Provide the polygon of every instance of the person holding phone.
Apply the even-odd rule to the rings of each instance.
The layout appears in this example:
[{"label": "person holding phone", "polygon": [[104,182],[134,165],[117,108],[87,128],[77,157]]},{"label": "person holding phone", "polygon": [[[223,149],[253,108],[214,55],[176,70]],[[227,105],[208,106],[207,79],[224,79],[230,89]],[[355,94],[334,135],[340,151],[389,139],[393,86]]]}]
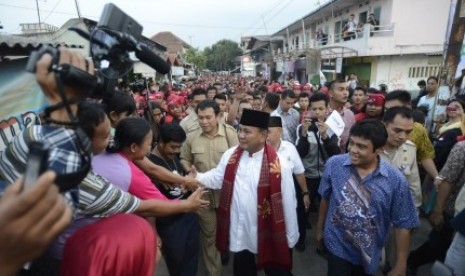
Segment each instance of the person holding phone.
[{"label": "person holding phone", "polygon": [[307,187],[310,192],[310,208],[306,210],[306,218],[310,210],[315,211],[319,205],[318,192],[318,188],[326,161],[329,157],[340,153],[338,142],[338,136],[329,134],[328,127],[325,123],[329,99],[322,93],[316,93],[309,98],[310,106],[310,111],[306,113],[303,119],[302,124],[297,127],[297,137],[296,147],[304,165]]}]

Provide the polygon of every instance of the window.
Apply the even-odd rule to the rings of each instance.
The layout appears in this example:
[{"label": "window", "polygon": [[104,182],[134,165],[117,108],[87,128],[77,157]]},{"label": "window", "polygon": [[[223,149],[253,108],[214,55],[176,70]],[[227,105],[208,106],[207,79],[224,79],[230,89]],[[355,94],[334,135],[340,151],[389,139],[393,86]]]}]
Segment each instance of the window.
[{"label": "window", "polygon": [[408,76],[410,78],[426,78],[430,76],[436,76],[439,71],[439,65],[435,66],[431,66],[415,67],[410,67],[408,73],[409,71]]},{"label": "window", "polygon": [[299,39],[298,35],[295,39],[295,43],[296,47],[294,48],[298,49],[299,47]]},{"label": "window", "polygon": [[358,24],[359,23],[365,24],[367,21],[367,12],[363,12],[359,14]]}]

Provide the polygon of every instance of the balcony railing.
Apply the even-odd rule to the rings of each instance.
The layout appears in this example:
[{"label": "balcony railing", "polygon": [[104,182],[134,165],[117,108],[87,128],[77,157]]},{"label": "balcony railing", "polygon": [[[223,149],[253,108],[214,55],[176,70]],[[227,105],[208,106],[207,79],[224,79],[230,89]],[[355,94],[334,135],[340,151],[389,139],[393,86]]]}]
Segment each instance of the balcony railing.
[{"label": "balcony railing", "polygon": [[385,37],[393,35],[394,28],[394,24],[378,26],[373,26],[366,23],[363,28],[355,32],[351,37],[347,37],[347,34],[341,33],[337,33],[331,34],[325,37],[325,39],[309,39],[306,44],[300,45],[301,47],[296,46],[292,47],[292,45],[288,51],[284,51],[285,53],[296,54],[303,53],[307,49],[318,49],[327,47],[332,46],[349,46],[351,45],[361,47],[367,47],[369,40],[374,40],[379,37]]}]

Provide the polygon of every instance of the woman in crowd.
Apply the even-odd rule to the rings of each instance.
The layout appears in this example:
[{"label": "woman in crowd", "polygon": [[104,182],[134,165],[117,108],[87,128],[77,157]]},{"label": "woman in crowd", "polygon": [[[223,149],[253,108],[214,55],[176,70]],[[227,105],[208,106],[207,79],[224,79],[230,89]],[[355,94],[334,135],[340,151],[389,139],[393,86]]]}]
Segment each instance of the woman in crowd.
[{"label": "woman in crowd", "polygon": [[437,170],[441,170],[444,165],[451,150],[457,141],[457,137],[463,135],[465,132],[464,112],[465,106],[465,102],[456,99],[450,101],[446,109],[447,116],[449,120],[446,124],[439,128],[438,132],[439,136],[434,146],[436,155],[435,159],[434,159]]},{"label": "woman in crowd", "polygon": [[[151,102],[148,104],[150,105],[150,109],[145,112],[145,117],[146,119],[150,124],[153,135],[153,148],[158,140],[159,132],[160,127],[163,125],[165,117],[165,112],[164,110],[159,103]],[[151,114],[148,113],[151,112]]]},{"label": "woman in crowd", "polygon": [[181,97],[174,95],[172,95],[168,100],[168,114],[165,118],[165,123],[174,123],[179,124],[184,117],[185,113],[184,112],[184,99]]},{"label": "woman in crowd", "polygon": [[385,98],[382,94],[371,94],[366,101],[366,104],[362,112],[355,115],[355,119],[357,122],[362,120],[366,118],[372,118],[382,120],[384,112],[384,108]]}]

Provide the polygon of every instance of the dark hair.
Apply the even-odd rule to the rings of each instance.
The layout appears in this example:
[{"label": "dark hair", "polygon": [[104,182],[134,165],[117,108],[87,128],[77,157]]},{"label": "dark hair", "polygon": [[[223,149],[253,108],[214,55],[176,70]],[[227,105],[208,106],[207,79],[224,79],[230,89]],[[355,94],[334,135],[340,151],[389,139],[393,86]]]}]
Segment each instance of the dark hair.
[{"label": "dark hair", "polygon": [[217,104],[215,100],[204,100],[197,105],[196,111],[197,115],[200,109],[202,111],[207,109],[209,108],[212,108],[214,112],[215,115],[218,115],[220,111],[218,103]]},{"label": "dark hair", "polygon": [[465,109],[465,102],[463,100],[459,99],[453,99],[449,101],[448,102],[447,106],[448,105],[453,102],[458,102],[464,111]]},{"label": "dark hair", "polygon": [[419,123],[423,125],[425,124],[425,114],[419,110],[414,110],[412,111],[412,115],[414,122],[415,122]]},{"label": "dark hair", "polygon": [[302,92],[298,97],[298,99],[303,98],[309,98],[309,94],[305,92]]},{"label": "dark hair", "polygon": [[419,82],[418,80],[417,86],[426,86],[426,84],[425,80],[420,80]]},{"label": "dark hair", "polygon": [[182,127],[178,124],[174,123],[170,123],[168,124],[164,124],[159,130],[159,142],[170,143],[168,142],[183,143],[186,139],[186,134]]},{"label": "dark hair", "polygon": [[260,96],[258,96],[254,95],[253,98],[253,100],[260,100],[261,101],[262,100]]},{"label": "dark hair", "polygon": [[435,80],[437,84],[438,82],[439,84],[438,78],[434,76],[431,76],[427,78],[427,82],[430,82],[428,81],[432,79]]},{"label": "dark hair", "polygon": [[378,89],[371,87],[367,89],[367,93],[374,94],[379,94],[380,92]]},{"label": "dark hair", "polygon": [[386,129],[384,125],[380,120],[376,119],[365,119],[356,123],[350,130],[350,136],[360,137],[372,141],[374,151],[384,146],[386,143],[388,135]]},{"label": "dark hair", "polygon": [[279,102],[279,96],[277,94],[273,93],[267,93],[265,97],[264,101],[270,108],[274,110],[278,108]]},{"label": "dark hair", "polygon": [[201,95],[205,95],[203,96],[207,97],[207,91],[205,89],[201,88],[195,88],[192,92],[191,94],[193,99],[196,96]]},{"label": "dark hair", "polygon": [[264,85],[260,85],[257,90],[260,92],[267,93],[268,92],[268,88]]},{"label": "dark hair", "polygon": [[406,105],[410,105],[411,103],[411,96],[409,92],[405,90],[394,90],[386,95],[385,98],[385,102],[387,102],[391,100],[399,100],[402,104]]},{"label": "dark hair", "polygon": [[107,112],[108,117],[112,111],[113,111],[119,114],[125,113],[128,114],[133,114],[136,110],[136,105],[134,100],[132,96],[127,93],[116,91],[110,99],[107,99],[103,100],[104,107],[106,114]]},{"label": "dark hair", "polygon": [[384,115],[383,120],[386,123],[392,123],[396,116],[399,115],[403,118],[408,119],[413,119],[412,109],[402,106],[400,107],[394,107],[387,110],[386,111]]},{"label": "dark hair", "polygon": [[281,96],[281,100],[284,100],[288,98],[295,99],[296,97],[295,92],[294,94],[293,90],[286,89],[286,90],[282,92]]},{"label": "dark hair", "polygon": [[114,143],[112,147],[108,148],[107,151],[112,153],[119,152],[124,148],[131,146],[134,143],[140,145],[146,136],[151,130],[150,126],[147,121],[141,118],[125,118],[120,122],[116,128],[114,139]]},{"label": "dark hair", "polygon": [[314,94],[309,98],[309,104],[311,105],[312,102],[324,101],[325,102],[325,106],[328,106],[329,100],[327,96],[324,93],[318,92]]},{"label": "dark hair", "polygon": [[156,109],[160,109],[160,110],[162,113],[165,112],[165,111],[161,105],[159,103],[153,102],[150,101],[149,103],[152,110]]},{"label": "dark hair", "polygon": [[367,93],[367,89],[366,88],[361,86],[357,86],[354,90],[355,91],[356,90],[360,90],[364,92],[362,93],[366,95]]},{"label": "dark hair", "polygon": [[347,82],[343,79],[337,79],[332,81],[326,86],[331,90],[333,90],[334,89],[334,85],[337,83],[345,83]]},{"label": "dark hair", "polygon": [[79,123],[78,123],[81,128],[88,137],[92,139],[95,133],[95,128],[103,122],[107,116],[103,109],[101,104],[94,102],[87,101],[83,101],[78,104],[77,118]]},{"label": "dark hair", "polygon": [[227,101],[227,98],[225,94],[221,93],[217,94],[212,98],[215,100],[217,99]]}]

